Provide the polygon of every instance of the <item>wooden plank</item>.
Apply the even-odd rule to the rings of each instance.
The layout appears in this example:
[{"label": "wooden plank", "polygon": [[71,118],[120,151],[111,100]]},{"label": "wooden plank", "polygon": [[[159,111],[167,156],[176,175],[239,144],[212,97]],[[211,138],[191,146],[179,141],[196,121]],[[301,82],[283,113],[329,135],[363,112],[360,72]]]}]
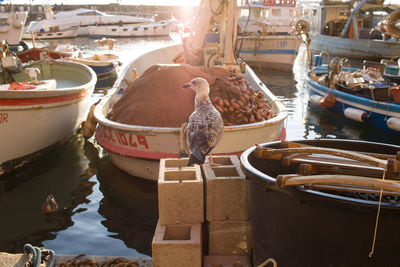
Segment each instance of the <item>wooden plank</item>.
[{"label": "wooden plank", "polygon": [[261,147],[257,147],[255,151],[255,157],[261,158],[272,159],[278,159],[290,154],[296,153],[301,154],[324,154],[337,156],[351,159],[370,164],[374,166],[382,167],[382,168],[386,167],[386,161],[381,159],[366,155],[357,152],[335,149],[330,148],[310,147],[284,148],[280,149],[267,148]]},{"label": "wooden plank", "polygon": [[276,180],[276,184],[281,187],[296,186],[307,184],[324,184],[345,185],[349,185],[360,186],[375,189],[382,189],[387,191],[391,191],[400,193],[400,185],[399,181],[378,179],[368,177],[347,175],[319,175],[297,176],[292,177],[288,176],[283,176],[279,175]]}]

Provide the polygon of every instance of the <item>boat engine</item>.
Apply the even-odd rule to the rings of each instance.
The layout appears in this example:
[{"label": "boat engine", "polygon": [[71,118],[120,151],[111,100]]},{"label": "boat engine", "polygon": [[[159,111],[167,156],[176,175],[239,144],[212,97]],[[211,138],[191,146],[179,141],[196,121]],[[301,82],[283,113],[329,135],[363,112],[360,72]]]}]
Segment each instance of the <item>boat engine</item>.
[{"label": "boat engine", "polygon": [[382,33],[391,35],[396,37],[400,37],[400,10],[396,10],[391,13],[383,20],[379,22],[377,27]]}]

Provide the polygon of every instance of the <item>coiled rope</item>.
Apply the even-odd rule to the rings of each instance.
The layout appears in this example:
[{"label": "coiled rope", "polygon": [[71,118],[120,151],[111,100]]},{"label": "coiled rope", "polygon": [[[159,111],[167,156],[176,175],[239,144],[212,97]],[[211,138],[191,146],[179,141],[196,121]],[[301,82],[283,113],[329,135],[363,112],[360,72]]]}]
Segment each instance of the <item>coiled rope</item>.
[{"label": "coiled rope", "polygon": [[[53,267],[55,263],[55,253],[53,250],[45,249],[41,247],[32,246],[31,244],[25,244],[24,247],[24,253],[28,255],[32,253],[32,256],[29,261],[25,263],[25,267],[40,267],[41,263],[48,262],[48,267]],[[49,257],[51,257],[51,259],[49,262]]]}]

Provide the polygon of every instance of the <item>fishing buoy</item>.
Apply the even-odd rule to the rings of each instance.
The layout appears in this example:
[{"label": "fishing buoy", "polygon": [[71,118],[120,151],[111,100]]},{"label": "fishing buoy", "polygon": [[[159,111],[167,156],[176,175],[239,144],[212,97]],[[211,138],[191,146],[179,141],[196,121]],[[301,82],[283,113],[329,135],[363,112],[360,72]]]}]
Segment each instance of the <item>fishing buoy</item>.
[{"label": "fishing buoy", "polygon": [[390,117],[387,121],[387,123],[386,121],[388,127],[393,130],[398,131],[400,132],[400,118],[392,117]]},{"label": "fishing buoy", "polygon": [[318,95],[311,95],[310,100],[311,103],[318,105],[320,105],[320,100],[321,102],[322,97]]},{"label": "fishing buoy", "polygon": [[327,107],[325,108],[330,108],[334,106],[336,102],[336,97],[334,95],[328,94],[328,95],[322,98],[321,99],[319,104],[322,106]]},{"label": "fishing buoy", "polygon": [[353,108],[346,108],[344,111],[344,113],[345,117],[346,117],[353,120],[361,122],[365,122],[368,116],[366,112],[365,111]]}]

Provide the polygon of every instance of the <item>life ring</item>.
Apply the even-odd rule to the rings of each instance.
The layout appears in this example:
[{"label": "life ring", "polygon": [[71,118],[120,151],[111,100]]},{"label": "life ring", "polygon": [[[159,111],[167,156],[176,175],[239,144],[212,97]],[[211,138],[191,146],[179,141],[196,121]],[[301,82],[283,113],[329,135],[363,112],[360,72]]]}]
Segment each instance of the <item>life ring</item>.
[{"label": "life ring", "polygon": [[296,0],[289,0],[289,3],[291,7],[295,7],[296,5]]},{"label": "life ring", "polygon": [[288,0],[280,0],[280,6],[288,6]]},{"label": "life ring", "polygon": [[268,5],[271,6],[275,6],[276,4],[276,0],[268,0]]},{"label": "life ring", "polygon": [[[268,5],[267,0],[263,0],[263,5],[266,6]],[[269,0],[268,1],[269,3]]]}]

